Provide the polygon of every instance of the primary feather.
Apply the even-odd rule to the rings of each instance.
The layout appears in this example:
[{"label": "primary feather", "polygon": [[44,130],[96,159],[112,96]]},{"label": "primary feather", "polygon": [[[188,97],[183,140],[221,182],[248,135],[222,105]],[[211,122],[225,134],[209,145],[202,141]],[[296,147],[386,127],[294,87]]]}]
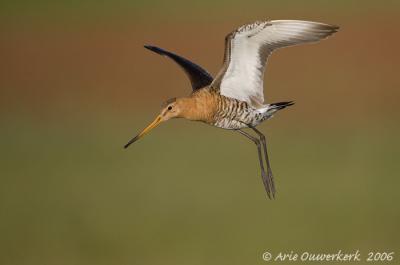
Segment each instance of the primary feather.
[{"label": "primary feather", "polygon": [[158,47],[149,45],[145,45],[144,47],[154,52],[163,56],[167,56],[178,64],[185,72],[189,78],[192,86],[193,91],[194,91],[207,86],[211,84],[213,77],[204,69],[200,66],[189,60],[183,57],[171,52]]}]

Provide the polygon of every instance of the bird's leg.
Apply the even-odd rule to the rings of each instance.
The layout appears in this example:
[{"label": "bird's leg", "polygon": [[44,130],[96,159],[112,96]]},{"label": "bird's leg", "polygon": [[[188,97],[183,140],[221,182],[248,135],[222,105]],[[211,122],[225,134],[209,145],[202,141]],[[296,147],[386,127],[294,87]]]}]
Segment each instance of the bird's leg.
[{"label": "bird's leg", "polygon": [[257,147],[259,160],[260,164],[262,179],[268,196],[271,200],[271,191],[272,187],[270,186],[270,182],[266,180],[268,180],[268,178],[265,172],[261,149],[262,149],[260,141],[258,138],[254,137],[246,132],[242,130],[238,129],[237,131],[255,143]]},{"label": "bird's leg", "polygon": [[275,196],[275,188],[272,170],[271,168],[269,159],[268,154],[266,139],[263,133],[260,132],[260,131],[253,127],[249,127],[252,129],[258,134],[263,145],[264,153],[265,158],[267,167],[267,179],[264,181],[267,181],[269,183],[269,187],[271,187],[272,198],[273,197]]}]

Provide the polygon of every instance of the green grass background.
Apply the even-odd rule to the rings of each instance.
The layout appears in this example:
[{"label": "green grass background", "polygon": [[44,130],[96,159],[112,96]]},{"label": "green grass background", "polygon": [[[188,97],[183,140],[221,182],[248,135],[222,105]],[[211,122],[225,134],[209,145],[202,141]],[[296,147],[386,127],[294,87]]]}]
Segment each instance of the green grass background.
[{"label": "green grass background", "polygon": [[[369,251],[395,252],[394,265],[399,262],[399,138],[399,82],[397,77],[400,39],[397,35],[399,8],[397,1],[376,2],[372,1],[221,1],[217,2],[155,1],[57,1],[5,1],[1,3],[0,122],[1,163],[0,194],[0,264],[10,265],[61,264],[265,264],[261,256],[264,251],[331,253],[361,251],[364,261]],[[263,18],[287,18],[316,20],[339,25],[342,29],[337,35],[317,45],[292,48],[272,55],[266,77],[266,97],[268,101],[295,100],[296,104],[259,127],[268,136],[270,155],[277,186],[277,199],[268,201],[261,181],[255,146],[239,134],[177,119],[164,124],[125,151],[121,146],[157,115],[162,101],[172,96],[182,96],[190,91],[188,82],[180,70],[171,63],[142,49],[142,44],[151,43],[175,51],[198,62],[215,74],[221,63],[224,35],[242,23]]]}]

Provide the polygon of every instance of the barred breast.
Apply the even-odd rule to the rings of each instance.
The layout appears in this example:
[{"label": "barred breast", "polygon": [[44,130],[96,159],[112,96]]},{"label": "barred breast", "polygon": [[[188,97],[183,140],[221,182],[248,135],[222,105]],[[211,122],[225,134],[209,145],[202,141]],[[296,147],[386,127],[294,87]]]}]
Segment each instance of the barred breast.
[{"label": "barred breast", "polygon": [[240,129],[249,127],[249,125],[256,126],[264,119],[264,115],[260,112],[251,106],[246,102],[231,98],[219,95],[217,102],[217,107],[216,111],[214,115],[214,121],[213,125],[220,128],[229,129]]}]

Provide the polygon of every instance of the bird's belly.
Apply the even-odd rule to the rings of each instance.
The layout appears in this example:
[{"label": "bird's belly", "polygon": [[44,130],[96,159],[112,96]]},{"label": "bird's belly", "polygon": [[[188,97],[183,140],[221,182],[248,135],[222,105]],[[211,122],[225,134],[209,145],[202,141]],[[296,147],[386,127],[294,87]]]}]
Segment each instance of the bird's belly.
[{"label": "bird's belly", "polygon": [[213,125],[220,128],[234,130],[245,128],[249,127],[248,126],[247,124],[234,120],[226,119],[221,119],[214,123]]},{"label": "bird's belly", "polygon": [[253,119],[240,119],[240,117],[235,118],[237,119],[225,118],[223,118],[216,121],[213,125],[220,128],[227,129],[235,130],[244,128],[248,128],[250,126],[254,127],[258,125],[262,121],[260,121],[254,117]]},{"label": "bird's belly", "polygon": [[248,103],[234,99],[225,97],[222,97],[220,103],[219,107],[213,118],[213,125],[220,128],[234,130],[251,127],[255,127],[261,123],[263,119],[263,114],[257,110],[249,106]]}]

